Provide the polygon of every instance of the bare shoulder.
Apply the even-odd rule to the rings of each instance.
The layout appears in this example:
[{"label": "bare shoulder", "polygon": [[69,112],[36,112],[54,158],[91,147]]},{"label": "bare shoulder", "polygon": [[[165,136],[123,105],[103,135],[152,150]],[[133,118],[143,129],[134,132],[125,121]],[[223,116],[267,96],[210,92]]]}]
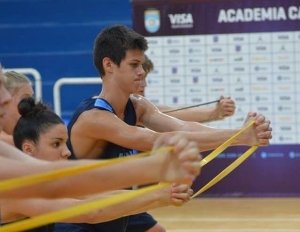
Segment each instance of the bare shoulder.
[{"label": "bare shoulder", "polygon": [[149,109],[158,110],[158,108],[151,102],[144,97],[140,95],[135,94],[131,94],[130,96],[130,100],[131,100],[133,104],[136,109],[141,108],[145,109]]},{"label": "bare shoulder", "polygon": [[107,119],[108,120],[116,117],[116,115],[110,112],[105,110],[101,110],[94,108],[95,109],[88,110],[82,113],[78,118],[75,123],[81,126],[87,126],[91,125],[92,126],[96,124],[105,124]]}]

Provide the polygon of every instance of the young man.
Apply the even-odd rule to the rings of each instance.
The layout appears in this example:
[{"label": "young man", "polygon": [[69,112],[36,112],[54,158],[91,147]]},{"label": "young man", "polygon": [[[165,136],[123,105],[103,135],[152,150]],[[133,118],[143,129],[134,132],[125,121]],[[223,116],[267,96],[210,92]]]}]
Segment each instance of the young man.
[{"label": "young man", "polygon": [[[80,196],[107,191],[109,190],[118,189],[142,183],[151,183],[157,181],[165,181],[169,182],[178,181],[182,183],[189,183],[194,180],[199,173],[200,169],[199,162],[199,149],[189,140],[178,135],[174,136],[168,136],[160,137],[156,142],[156,148],[164,146],[174,146],[173,152],[166,152],[156,157],[152,155],[143,159],[132,160],[127,162],[109,166],[69,177],[52,181],[51,182],[28,186],[17,189],[0,192],[0,199],[7,198],[7,199],[18,198],[39,197],[50,198],[69,197]],[[0,181],[2,180],[50,171],[59,170],[64,168],[73,167],[85,164],[93,163],[96,161],[80,161],[72,162],[68,161],[50,162],[39,160],[25,155],[20,151],[0,140]],[[4,117],[8,106],[11,100],[11,96],[4,86],[2,68],[0,64],[0,117]],[[160,171],[150,171],[158,166]],[[148,169],[149,171],[141,174],[141,172]],[[119,172],[127,174],[119,176]]]},{"label": "young man", "polygon": [[[78,159],[107,159],[126,156],[134,154],[133,149],[144,151],[151,149],[155,140],[163,133],[177,133],[197,141],[199,148],[204,151],[216,148],[240,130],[218,129],[205,126],[199,123],[182,121],[164,114],[156,107],[140,95],[134,95],[143,81],[145,73],[142,65],[145,61],[144,53],[148,47],[145,38],[127,27],[118,25],[104,29],[96,38],[94,48],[94,63],[103,81],[101,93],[97,96],[84,100],[76,110],[68,126],[70,142],[70,148],[72,155]],[[267,146],[271,137],[270,121],[260,114],[249,113],[245,122],[246,124],[255,119],[255,126],[249,129],[235,141],[233,145],[254,145]],[[122,218],[109,223],[92,225],[94,231],[106,231],[125,232],[128,218]],[[150,231],[156,222],[152,218],[148,218],[139,225],[136,231]],[[68,230],[65,226],[65,231],[87,231],[87,225],[78,225],[77,229]],[[145,128],[137,127],[136,124],[145,126]],[[127,173],[120,173],[121,176]]]},{"label": "young man", "polygon": [[[218,102],[215,107],[194,107],[180,110],[162,105],[155,105],[161,112],[165,112],[169,115],[178,119],[187,121],[204,122],[220,120],[233,115],[235,110],[235,102],[229,97],[225,97],[221,96]],[[154,220],[152,216],[145,212],[144,213],[132,215],[129,218],[127,226],[126,232],[133,232],[145,230],[149,228],[148,232],[165,232],[165,229],[158,223]],[[145,88],[147,87],[147,83],[146,79],[148,74],[154,69],[154,65],[147,55],[144,55],[145,61],[143,64],[144,74],[137,92],[135,93],[145,97]],[[143,227],[143,225],[148,227]]]}]

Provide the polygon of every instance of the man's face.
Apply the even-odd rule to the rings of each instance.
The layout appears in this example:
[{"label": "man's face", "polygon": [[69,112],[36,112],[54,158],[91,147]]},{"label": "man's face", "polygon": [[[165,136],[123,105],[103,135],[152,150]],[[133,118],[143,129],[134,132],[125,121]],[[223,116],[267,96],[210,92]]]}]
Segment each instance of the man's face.
[{"label": "man's face", "polygon": [[7,107],[11,100],[11,96],[10,94],[4,86],[3,80],[4,81],[1,65],[0,67],[0,132],[2,129],[3,125],[1,123],[2,120],[1,120],[5,115],[7,112]]},{"label": "man's face", "polygon": [[138,89],[136,93],[137,94],[143,96],[145,96],[145,89],[147,85],[146,78],[146,77],[148,73],[145,72],[145,73],[142,78]]},{"label": "man's face", "polygon": [[145,60],[143,51],[135,50],[128,50],[124,59],[120,62],[120,67],[116,67],[114,73],[117,77],[119,81],[120,88],[125,89],[123,90],[129,93],[129,94],[136,93],[141,85],[145,82],[144,75],[145,77],[145,72],[142,66]]}]

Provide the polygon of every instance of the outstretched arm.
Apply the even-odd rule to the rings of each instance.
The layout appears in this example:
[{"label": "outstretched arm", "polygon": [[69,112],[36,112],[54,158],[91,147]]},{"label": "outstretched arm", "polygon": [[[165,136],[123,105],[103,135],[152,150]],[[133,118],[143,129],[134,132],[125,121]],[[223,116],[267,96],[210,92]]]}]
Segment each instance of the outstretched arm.
[{"label": "outstretched arm", "polygon": [[[126,162],[108,166],[66,178],[60,179],[46,183],[24,187],[19,189],[0,192],[0,198],[44,197],[47,198],[54,198],[80,196],[116,189],[124,188],[130,186],[162,181],[167,182],[179,181],[181,183],[189,182],[194,180],[200,171],[199,161],[200,161],[199,151],[195,144],[180,136],[167,137],[163,136],[157,140],[153,149],[164,146],[174,146],[173,151],[149,156],[144,158],[131,160]],[[18,160],[9,159],[2,156],[4,154],[11,154],[14,156],[25,156],[20,151],[0,141],[0,180],[40,173],[48,171],[57,170],[68,167],[72,167],[80,165],[99,161],[82,160],[78,161],[69,161],[49,162],[38,160],[33,158],[29,159],[25,162]],[[119,175],[119,173],[126,173],[126,175]]]},{"label": "outstretched arm", "polygon": [[[99,223],[113,220],[121,217],[143,212],[152,209],[165,206],[172,204],[172,185],[156,191],[119,204],[92,211],[88,213],[74,217],[65,219],[59,222],[80,223]],[[135,191],[133,190],[118,190],[110,192],[103,193],[97,196],[84,199],[65,198],[57,199],[34,198],[30,199],[6,200],[2,202],[1,209],[2,222],[6,223],[19,220],[60,210],[94,200],[106,198],[113,195],[120,194],[130,191]],[[184,198],[186,202],[190,195],[188,192],[183,190],[188,189],[188,185],[181,185],[181,198]]]},{"label": "outstretched arm", "polygon": [[215,107],[193,107],[185,109],[180,110],[176,110],[179,108],[174,108],[160,105],[156,105],[158,109],[162,112],[166,114],[184,121],[204,122],[220,120],[224,119],[224,117],[231,116],[234,114],[235,110],[235,102],[229,97],[225,97],[221,96],[218,103],[217,103]]}]

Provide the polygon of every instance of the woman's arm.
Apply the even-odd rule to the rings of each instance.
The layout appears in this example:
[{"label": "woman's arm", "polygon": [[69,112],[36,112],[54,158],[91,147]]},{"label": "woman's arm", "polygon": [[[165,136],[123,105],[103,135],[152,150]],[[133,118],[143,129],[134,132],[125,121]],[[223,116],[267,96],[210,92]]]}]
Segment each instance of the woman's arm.
[{"label": "woman's arm", "polygon": [[[35,197],[54,198],[79,196],[117,189],[125,188],[131,186],[157,182],[161,181],[187,183],[194,180],[200,171],[199,160],[200,162],[199,150],[196,144],[187,140],[181,136],[176,136],[170,137],[166,136],[162,136],[155,142],[154,150],[165,145],[174,147],[173,152],[164,152],[164,154],[154,155],[108,166],[91,171],[46,183],[39,184],[8,191],[0,192],[0,198],[12,198]],[[49,171],[58,170],[64,168],[77,166],[100,161],[83,160],[70,161],[48,162],[30,158],[34,161],[23,162],[17,159],[9,159],[2,155],[25,156],[22,152],[0,141],[0,180],[1,180]]]},{"label": "woman's arm", "polygon": [[[180,201],[183,203],[190,199],[190,195],[188,192],[189,186],[187,185],[176,186],[175,188],[182,188],[178,191],[171,185],[151,193],[149,193],[135,199],[101,209],[92,211],[88,213],[60,221],[60,222],[79,223],[99,223],[113,220],[125,216],[143,212],[152,209],[173,204],[172,197],[175,191],[176,200]],[[25,218],[32,217],[52,212],[94,200],[99,199],[106,198],[113,195],[120,194],[130,191],[135,191],[133,190],[119,190],[105,193],[92,197],[84,199],[75,199],[69,198],[55,199],[35,198],[29,199],[7,200],[2,201],[1,210],[2,221],[5,223],[21,220]]]}]

